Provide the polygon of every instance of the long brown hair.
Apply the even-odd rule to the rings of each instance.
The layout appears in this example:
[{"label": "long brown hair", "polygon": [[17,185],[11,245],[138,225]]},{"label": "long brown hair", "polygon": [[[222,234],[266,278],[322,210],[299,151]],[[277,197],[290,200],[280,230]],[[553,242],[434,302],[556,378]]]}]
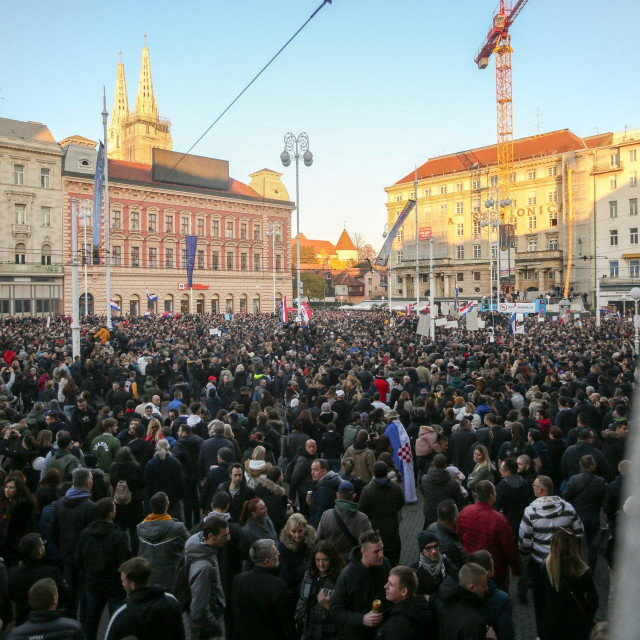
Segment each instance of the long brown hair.
[{"label": "long brown hair", "polygon": [[585,573],[588,569],[588,567],[581,558],[579,550],[579,542],[577,536],[572,532],[564,528],[560,528],[554,535],[551,541],[550,552],[549,556],[545,559],[545,567],[551,583],[555,590],[559,592],[561,587],[562,579],[562,575],[579,576]]},{"label": "long brown hair", "polygon": [[310,554],[307,568],[308,574],[314,578],[319,577],[319,573],[315,561],[315,557],[317,553],[322,553],[329,558],[329,568],[327,576],[330,581],[335,584],[340,573],[345,564],[343,559],[336,549],[334,543],[327,539],[317,543]]}]

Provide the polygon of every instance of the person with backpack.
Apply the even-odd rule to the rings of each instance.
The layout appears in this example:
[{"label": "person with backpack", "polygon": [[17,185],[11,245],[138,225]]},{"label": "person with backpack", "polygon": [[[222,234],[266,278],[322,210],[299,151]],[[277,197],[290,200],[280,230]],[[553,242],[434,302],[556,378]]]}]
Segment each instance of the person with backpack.
[{"label": "person with backpack", "polygon": [[192,640],[203,640],[224,635],[224,613],[226,606],[226,600],[221,581],[217,556],[217,552],[229,539],[229,527],[227,521],[220,517],[212,517],[207,519],[201,531],[190,537],[186,542],[184,559],[176,570],[173,592],[184,610],[189,612],[190,636]]}]

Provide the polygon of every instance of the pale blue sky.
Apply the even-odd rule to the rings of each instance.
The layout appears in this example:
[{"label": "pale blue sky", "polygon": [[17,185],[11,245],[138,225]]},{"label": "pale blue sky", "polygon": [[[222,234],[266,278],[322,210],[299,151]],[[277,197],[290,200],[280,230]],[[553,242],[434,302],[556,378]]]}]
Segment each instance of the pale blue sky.
[{"label": "pale blue sky", "polygon": [[[281,171],[293,199],[295,192],[294,168],[282,169],[279,159],[285,132],[308,132],[314,157],[312,168],[301,167],[301,231],[308,236],[337,241],[345,220],[350,233],[360,231],[377,249],[386,216],[384,189],[430,157],[495,142],[495,78],[493,65],[481,72],[472,61],[490,25],[495,0],[428,1],[424,0],[335,0],[319,14],[193,152],[229,160],[232,177],[248,183],[248,174],[266,166]],[[258,70],[319,5],[321,0],[218,0],[185,3],[135,0],[100,3],[72,0],[55,3],[28,0],[4,4],[0,51],[4,62],[0,78],[0,117],[45,122],[57,140],[76,133],[94,139],[101,137],[102,84],[107,85],[107,109],[111,110],[119,49],[123,51],[131,109],[135,101],[143,34],[147,32],[155,91],[161,113],[171,118],[174,150],[186,150]],[[604,3],[600,0],[529,0],[512,29],[515,137],[536,134],[536,108],[541,109],[542,132],[567,127],[579,135],[640,126],[637,32],[640,4],[635,0]]]}]

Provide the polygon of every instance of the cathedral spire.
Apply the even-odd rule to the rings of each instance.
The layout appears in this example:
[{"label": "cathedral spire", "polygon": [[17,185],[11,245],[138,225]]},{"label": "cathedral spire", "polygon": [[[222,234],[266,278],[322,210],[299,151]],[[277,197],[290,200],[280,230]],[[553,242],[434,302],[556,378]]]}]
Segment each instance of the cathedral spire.
[{"label": "cathedral spire", "polygon": [[118,65],[116,82],[114,96],[114,102],[110,118],[108,132],[108,156],[117,159],[122,159],[123,126],[129,115],[129,109],[124,65],[122,62],[122,52],[120,52],[120,61]]},{"label": "cathedral spire", "polygon": [[146,33],[145,36],[145,44],[142,50],[141,64],[138,91],[135,106],[135,113],[139,115],[146,115],[158,118],[158,112],[156,100],[153,91],[153,87],[149,55],[149,50],[146,44]]}]

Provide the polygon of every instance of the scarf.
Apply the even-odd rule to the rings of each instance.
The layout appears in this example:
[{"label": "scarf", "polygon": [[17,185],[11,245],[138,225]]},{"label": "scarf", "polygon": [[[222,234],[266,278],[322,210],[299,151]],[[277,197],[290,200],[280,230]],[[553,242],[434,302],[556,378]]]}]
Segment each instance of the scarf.
[{"label": "scarf", "polygon": [[445,572],[443,560],[443,554],[440,552],[438,561],[434,563],[430,562],[422,553],[420,553],[419,560],[419,567],[424,569],[434,578],[440,574],[444,578]]},{"label": "scarf", "polygon": [[172,520],[172,517],[168,514],[154,514],[152,513],[147,516],[144,520],[144,522],[159,521],[165,521]]}]

